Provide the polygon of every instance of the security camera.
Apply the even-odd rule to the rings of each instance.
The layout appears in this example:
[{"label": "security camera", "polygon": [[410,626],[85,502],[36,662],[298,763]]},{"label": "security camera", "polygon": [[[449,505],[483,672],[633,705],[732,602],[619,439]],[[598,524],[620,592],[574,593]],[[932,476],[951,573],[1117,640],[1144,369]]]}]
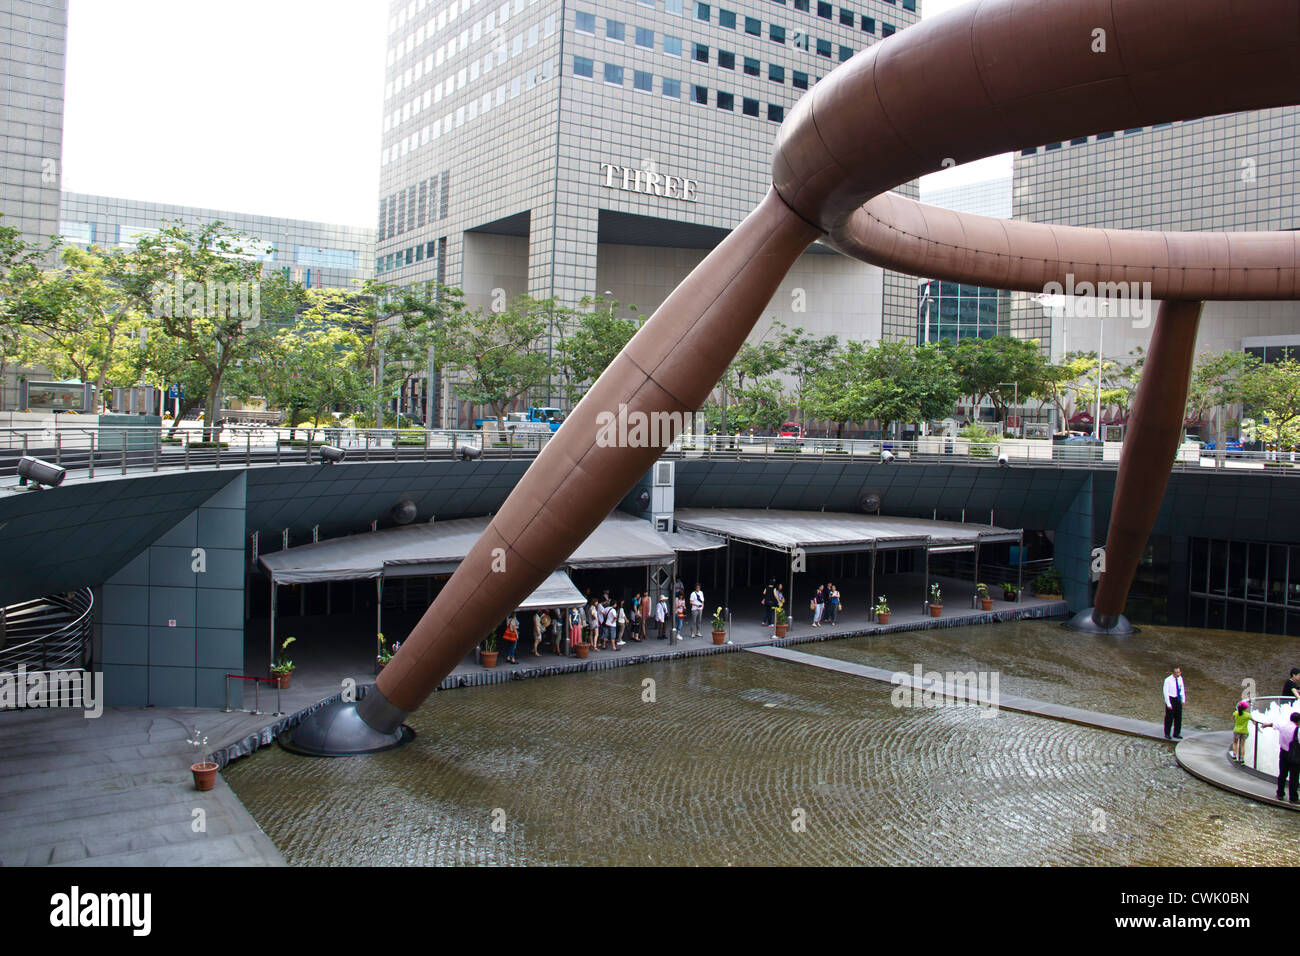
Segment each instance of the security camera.
[{"label": "security camera", "polygon": [[327,445],[321,445],[318,450],[319,460],[324,464],[334,464],[344,461],[346,456],[346,451],[339,447]]},{"label": "security camera", "polygon": [[884,463],[891,463],[895,460],[895,456],[891,451],[886,450],[881,453],[881,461]]},{"label": "security camera", "polygon": [[1009,457],[1004,451],[997,456],[997,465],[1000,467],[1009,467]]},{"label": "security camera", "polygon": [[54,487],[60,485],[66,475],[66,469],[34,457],[24,456],[18,461],[17,470],[20,486],[25,486],[30,482],[38,487],[45,486]]}]

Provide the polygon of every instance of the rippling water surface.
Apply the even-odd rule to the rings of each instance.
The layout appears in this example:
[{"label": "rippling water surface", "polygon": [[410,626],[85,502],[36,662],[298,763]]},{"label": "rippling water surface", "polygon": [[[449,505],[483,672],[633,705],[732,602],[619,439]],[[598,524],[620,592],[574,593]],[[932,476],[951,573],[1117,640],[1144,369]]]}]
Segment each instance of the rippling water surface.
[{"label": "rippling water surface", "polygon": [[[887,685],[743,653],[732,654],[438,693],[408,720],[419,735],[409,746],[385,754],[338,760],[301,758],[272,747],[232,764],[224,776],[290,862],[305,864],[1226,864],[1290,864],[1300,818],[1218,791],[1183,772],[1164,744],[1023,715],[963,708],[895,709]],[[1184,661],[1192,703],[1203,694],[1205,721],[1219,730],[1239,677],[1211,678],[1216,658],[1227,670],[1266,658],[1269,668],[1297,642],[1201,631],[1144,631],[1145,641],[1109,648],[1043,623],[1029,622],[846,641],[800,648],[893,669],[998,667],[1004,691],[1158,720],[1159,688],[1171,651]]]}]

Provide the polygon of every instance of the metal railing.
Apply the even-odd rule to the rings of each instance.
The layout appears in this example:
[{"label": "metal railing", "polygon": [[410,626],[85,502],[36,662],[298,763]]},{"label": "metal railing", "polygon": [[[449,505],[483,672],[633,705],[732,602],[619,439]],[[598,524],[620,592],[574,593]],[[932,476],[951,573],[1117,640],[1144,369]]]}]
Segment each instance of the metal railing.
[{"label": "metal railing", "polygon": [[[426,461],[457,458],[467,445],[483,458],[533,458],[554,437],[550,431],[440,430],[410,429],[294,428],[244,424],[220,427],[217,441],[206,441],[200,426],[94,425],[62,424],[58,415],[51,427],[0,427],[0,478],[15,475],[18,458],[28,454],[92,478],[97,474],[319,462],[316,451],[323,443],[347,449],[347,462]],[[841,461],[890,462],[894,465],[925,464],[958,464],[991,467],[1047,467],[1117,469],[1123,443],[1055,443],[1045,440],[1006,439],[982,443],[960,438],[930,437],[909,441],[684,434],[662,452],[667,459]],[[1189,442],[1179,447],[1173,472],[1300,475],[1300,452],[1207,451]]]},{"label": "metal railing", "polygon": [[250,711],[245,708],[240,708],[241,712],[257,715],[264,714],[260,710],[260,687],[262,683],[270,683],[275,685],[276,697],[276,708],[273,715],[278,716],[283,714],[280,697],[281,681],[275,677],[260,677],[252,675],[247,675],[227,673],[225,677],[225,713],[231,713],[230,698],[231,680],[253,681],[255,695],[254,709]]},{"label": "metal railing", "polygon": [[22,666],[29,671],[43,671],[71,668],[85,668],[89,666],[92,648],[92,619],[93,595],[88,587],[65,593],[44,597],[0,608],[0,671],[11,672]]},{"label": "metal railing", "polygon": [[17,460],[28,454],[87,477],[145,471],[184,470],[278,464],[310,464],[319,462],[318,448],[326,444],[344,448],[349,462],[422,461],[458,458],[467,447],[483,458],[532,458],[549,438],[549,434],[519,433],[502,442],[491,433],[461,430],[316,428],[312,429],[241,425],[213,430],[218,439],[205,442],[202,428],[141,425],[61,426],[45,428],[26,427],[0,428],[0,478],[16,476]]}]

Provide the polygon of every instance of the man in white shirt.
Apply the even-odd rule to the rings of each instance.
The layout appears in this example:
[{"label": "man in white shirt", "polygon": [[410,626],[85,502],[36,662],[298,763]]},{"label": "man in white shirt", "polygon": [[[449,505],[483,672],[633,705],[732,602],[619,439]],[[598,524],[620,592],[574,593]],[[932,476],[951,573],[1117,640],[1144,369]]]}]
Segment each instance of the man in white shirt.
[{"label": "man in white shirt", "polygon": [[606,632],[608,646],[616,649],[617,635],[618,611],[612,600],[606,607],[604,621]]},{"label": "man in white shirt", "polygon": [[696,587],[691,593],[689,598],[693,631],[692,637],[696,638],[700,637],[700,625],[704,603],[704,597],[701,586],[698,582]]},{"label": "man in white shirt", "polygon": [[655,618],[658,624],[658,640],[667,640],[667,627],[668,609],[666,596],[661,594],[655,608]]},{"label": "man in white shirt", "polygon": [[1165,707],[1164,734],[1166,739],[1170,739],[1172,730],[1172,739],[1181,739],[1181,729],[1182,709],[1185,702],[1185,686],[1183,681],[1180,667],[1174,666],[1170,675],[1166,677],[1163,687],[1163,692]]}]

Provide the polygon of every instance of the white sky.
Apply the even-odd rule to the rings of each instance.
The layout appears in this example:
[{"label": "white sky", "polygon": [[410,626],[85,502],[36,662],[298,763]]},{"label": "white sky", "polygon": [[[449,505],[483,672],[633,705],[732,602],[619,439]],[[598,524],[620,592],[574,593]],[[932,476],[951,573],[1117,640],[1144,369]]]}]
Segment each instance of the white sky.
[{"label": "white sky", "polygon": [[[72,191],[268,215],[374,227],[377,201],[387,6],[384,0],[70,0],[63,150],[62,188]],[[924,178],[923,189],[935,188],[1011,174],[1009,154]],[[931,15],[970,0],[922,0],[922,15]]]},{"label": "white sky", "polygon": [[377,206],[387,5],[383,0],[70,0],[62,184],[66,190],[278,216],[374,227]]}]

